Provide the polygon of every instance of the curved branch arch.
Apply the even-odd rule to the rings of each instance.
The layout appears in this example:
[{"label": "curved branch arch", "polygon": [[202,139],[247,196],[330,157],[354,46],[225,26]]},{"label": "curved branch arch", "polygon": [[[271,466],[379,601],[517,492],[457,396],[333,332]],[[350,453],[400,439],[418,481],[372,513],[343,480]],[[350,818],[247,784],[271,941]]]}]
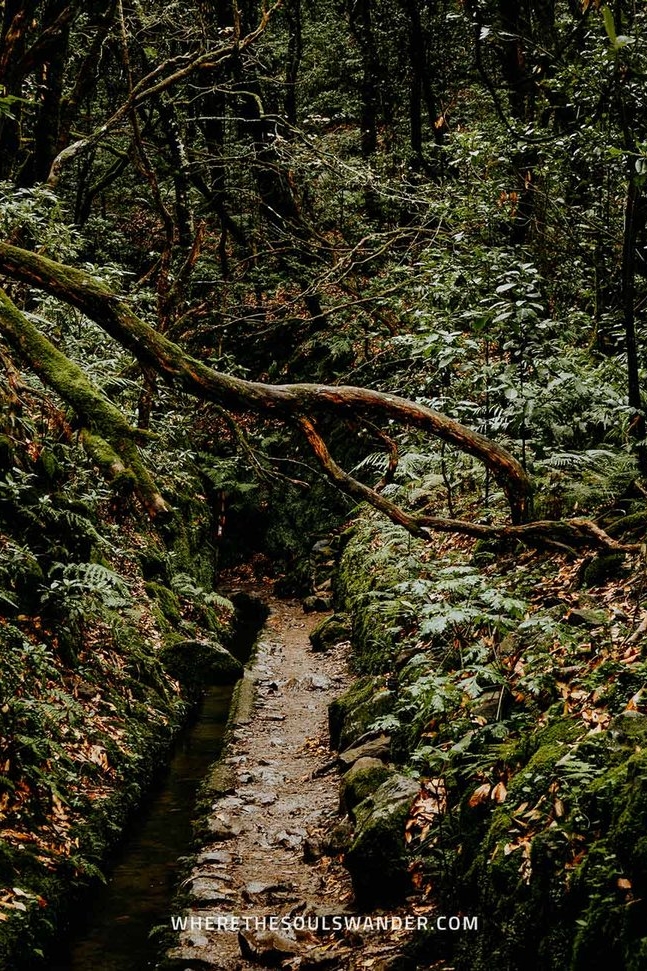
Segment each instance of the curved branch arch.
[{"label": "curved branch arch", "polygon": [[[480,537],[502,535],[526,540],[532,544],[585,545],[628,550],[588,520],[530,523],[532,488],[527,472],[507,449],[426,405],[392,394],[348,385],[292,384],[268,385],[224,374],[199,361],[138,317],[127,303],[85,271],[62,265],[42,255],[0,242],[0,273],[44,291],[79,309],[132,354],[144,368],[153,369],[172,384],[200,399],[211,401],[234,413],[254,413],[274,416],[300,425],[318,462],[327,477],[349,495],[365,500],[414,534],[424,536],[435,530],[459,532]],[[483,462],[502,487],[509,503],[512,526],[497,526],[411,515],[349,475],[333,461],[315,425],[316,418],[324,415],[363,420],[373,425],[388,420],[419,428]],[[136,434],[123,419],[110,426],[116,407],[91,386],[80,367],[63,356],[5,294],[0,300],[0,332],[42,380],[65,398],[110,444],[133,471],[137,489],[151,515],[164,509],[152,486],[151,479],[133,451]],[[61,383],[55,365],[70,364],[72,381]]]}]

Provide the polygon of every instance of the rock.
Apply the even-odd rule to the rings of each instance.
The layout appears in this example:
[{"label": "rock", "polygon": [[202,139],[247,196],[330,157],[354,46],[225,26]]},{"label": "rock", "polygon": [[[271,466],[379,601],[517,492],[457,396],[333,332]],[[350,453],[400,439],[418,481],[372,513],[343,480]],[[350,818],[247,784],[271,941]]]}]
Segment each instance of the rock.
[{"label": "rock", "polygon": [[332,680],[324,675],[314,673],[315,674],[308,675],[303,681],[303,685],[310,690],[321,690],[325,691],[330,689],[332,685]]},{"label": "rock", "polygon": [[315,543],[310,552],[318,558],[326,560],[332,558],[334,555],[334,550],[329,539],[324,539]]},{"label": "rock", "polygon": [[382,733],[378,737],[347,749],[340,753],[339,760],[341,767],[346,771],[359,760],[365,758],[378,759],[384,762],[390,761],[391,745],[391,737]]},{"label": "rock", "polygon": [[274,804],[277,800],[277,795],[275,792],[265,791],[259,791],[257,792],[252,792],[249,796],[249,801],[258,805],[265,806]]},{"label": "rock", "polygon": [[606,583],[609,579],[623,577],[628,571],[625,564],[625,553],[597,554],[584,569],[583,582],[586,587],[594,587]]},{"label": "rock", "polygon": [[357,902],[360,907],[373,907],[393,904],[399,901],[411,890],[411,886],[404,834],[404,827],[411,806],[420,789],[419,783],[408,777],[396,774],[381,785],[375,792],[356,807],[355,814],[358,823],[352,843],[345,857],[345,863],[350,872]]},{"label": "rock", "polygon": [[315,969],[333,968],[337,968],[341,966],[339,955],[327,949],[319,947],[311,950],[304,954],[300,963],[300,971],[315,971]]},{"label": "rock", "polygon": [[245,885],[243,892],[243,897],[248,901],[260,896],[280,897],[293,892],[292,886],[287,884],[273,883],[264,883],[260,881],[253,881]]},{"label": "rock", "polygon": [[325,855],[330,856],[338,856],[347,851],[351,844],[353,836],[353,828],[349,822],[345,820],[335,825],[324,840]]},{"label": "rock", "polygon": [[234,795],[228,794],[218,799],[217,804],[216,803],[218,809],[223,810],[239,809],[243,806],[244,800]]},{"label": "rock", "polygon": [[203,907],[225,904],[231,904],[235,902],[235,898],[231,891],[222,881],[208,877],[199,877],[192,880],[190,885],[189,892],[193,902]]},{"label": "rock", "polygon": [[340,810],[351,814],[354,807],[371,795],[393,774],[395,770],[387,766],[379,758],[363,756],[359,758],[345,774],[341,780],[340,793]]},{"label": "rock", "polygon": [[232,853],[226,850],[213,850],[200,853],[196,858],[196,865],[209,864],[216,864],[229,865],[232,863],[233,859]]},{"label": "rock", "polygon": [[300,829],[289,830],[283,830],[276,833],[275,842],[292,849],[296,849],[302,846],[302,844],[307,835],[305,831]]},{"label": "rock", "polygon": [[243,675],[243,665],[231,653],[215,641],[201,640],[181,640],[164,646],[159,653],[160,660],[170,675],[192,690],[197,690],[208,684],[219,684],[232,683]]},{"label": "rock", "polygon": [[404,648],[398,652],[394,664],[395,671],[400,671],[415,657],[425,652],[419,647],[419,646],[415,645]]},{"label": "rock", "polygon": [[324,840],[318,837],[308,836],[303,843],[303,860],[307,863],[313,863],[320,859],[327,854],[327,847]]},{"label": "rock", "polygon": [[505,696],[505,688],[498,687],[485,689],[481,693],[475,700],[474,708],[472,710],[473,716],[481,717],[487,722],[495,721],[501,710]]},{"label": "rock", "polygon": [[271,931],[250,931],[246,930],[238,932],[238,940],[241,953],[245,959],[267,966],[275,966],[281,963],[286,959],[299,953],[299,947],[295,941]]},{"label": "rock", "polygon": [[377,719],[392,712],[396,702],[396,694],[384,687],[384,678],[379,676],[366,676],[361,678],[329,706],[329,728],[332,748],[347,749],[369,729]]},{"label": "rock", "polygon": [[261,782],[267,785],[280,787],[286,777],[284,772],[275,768],[271,763],[261,767],[252,773],[251,781],[256,782]]},{"label": "rock", "polygon": [[237,820],[233,821],[214,816],[206,819],[205,824],[207,838],[215,842],[225,841],[236,838],[240,833],[242,829],[241,823]]},{"label": "rock", "polygon": [[309,638],[314,652],[323,652],[328,650],[340,642],[349,640],[351,636],[351,626],[350,619],[347,614],[336,614],[326,618],[310,633]]},{"label": "rock", "polygon": [[606,611],[587,608],[580,608],[576,609],[572,609],[566,614],[565,619],[567,623],[576,626],[597,627],[605,625],[609,623],[609,619]]},{"label": "rock", "polygon": [[322,596],[317,594],[306,597],[302,602],[302,606],[305,613],[329,611],[332,605],[332,600],[331,596]]}]

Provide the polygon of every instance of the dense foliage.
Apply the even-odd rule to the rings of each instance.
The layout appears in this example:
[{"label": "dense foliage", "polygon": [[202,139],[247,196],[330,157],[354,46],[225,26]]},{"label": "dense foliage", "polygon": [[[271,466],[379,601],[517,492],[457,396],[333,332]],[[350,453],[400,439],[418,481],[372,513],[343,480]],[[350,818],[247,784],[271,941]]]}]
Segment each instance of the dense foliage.
[{"label": "dense foliage", "polygon": [[[0,882],[14,885],[18,834],[40,814],[68,818],[77,796],[73,760],[90,776],[103,758],[84,719],[78,685],[93,685],[107,664],[121,667],[113,705],[179,711],[178,688],[152,647],[169,646],[181,621],[187,637],[219,635],[227,608],[211,590],[217,565],[262,551],[291,590],[308,588],[308,547],[363,498],[427,539],[438,528],[497,533],[513,517],[548,521],[541,530],[506,534],[571,555],[576,544],[617,545],[615,568],[628,548],[635,558],[644,533],[647,455],[643,404],[647,225],[646,9],[628,0],[536,0],[330,0],[259,2],[81,0],[6,0],[0,3],[0,267],[4,288],[0,301],[0,608],[3,613],[3,743],[0,809],[9,819]],[[417,562],[399,581],[383,629],[431,642],[460,641],[461,658],[450,671],[426,672],[411,714],[411,749],[447,698],[498,690],[501,708],[511,695],[554,698],[557,662],[571,668],[580,643],[553,617],[534,623],[529,592],[499,581],[487,547],[476,566],[446,562],[431,579]],[[485,742],[475,754],[485,787],[527,767],[534,755],[520,740],[529,710],[480,727],[509,753],[494,765]],[[496,652],[525,623],[532,649],[520,675]],[[595,742],[556,776],[573,787],[579,764],[603,765]],[[442,754],[461,744],[468,730],[459,718],[442,737]],[[640,686],[632,678],[608,710],[616,718]],[[592,691],[605,668],[585,668],[577,690]],[[419,769],[440,774],[432,752],[414,749]],[[462,795],[470,795],[459,756],[450,767]],[[310,391],[270,394],[267,386],[299,382]],[[312,469],[315,457],[346,498],[331,490]],[[375,392],[370,409],[359,394],[344,398],[341,385]],[[25,658],[25,682],[14,684],[15,658]],[[546,644],[566,631],[557,661]],[[640,590],[630,623],[642,623]],[[589,525],[553,528],[573,516]],[[23,913],[10,893],[4,907]]]}]

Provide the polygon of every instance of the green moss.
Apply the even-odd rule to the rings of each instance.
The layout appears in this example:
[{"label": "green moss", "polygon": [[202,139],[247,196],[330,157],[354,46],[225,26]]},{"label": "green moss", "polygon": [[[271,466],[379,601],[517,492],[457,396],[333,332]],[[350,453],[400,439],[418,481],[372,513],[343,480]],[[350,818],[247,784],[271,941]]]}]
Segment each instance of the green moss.
[{"label": "green moss", "polygon": [[375,906],[399,901],[411,888],[409,865],[411,861],[407,852],[404,837],[404,826],[414,799],[419,791],[419,784],[410,778],[394,775],[386,781],[370,796],[355,807],[355,814],[358,825],[350,848],[345,857],[346,864],[350,871],[357,901],[360,906]]},{"label": "green moss", "polygon": [[150,545],[140,551],[138,557],[141,567],[143,578],[147,581],[166,581],[168,577],[166,558],[164,551],[154,546]]},{"label": "green moss", "polygon": [[332,647],[339,642],[348,640],[351,636],[351,627],[348,615],[344,614],[336,614],[326,618],[318,624],[310,634],[309,638],[314,651],[325,651]]},{"label": "green moss", "polygon": [[155,581],[150,581],[144,586],[149,597],[154,598],[157,602],[164,618],[173,624],[178,624],[182,621],[181,609],[178,597],[173,591],[163,584]]},{"label": "green moss", "polygon": [[584,572],[583,581],[585,586],[592,587],[606,583],[610,578],[618,578],[627,572],[625,565],[626,559],[623,553],[595,556],[587,566]]},{"label": "green moss", "polygon": [[351,813],[356,806],[372,794],[394,773],[394,769],[387,766],[377,758],[360,758],[343,776],[340,788],[340,805],[343,811]]},{"label": "green moss", "polygon": [[168,644],[160,651],[160,659],[166,670],[192,694],[202,691],[206,685],[233,683],[243,674],[243,665],[222,646],[214,642],[195,640],[183,640]]},{"label": "green moss", "polygon": [[618,519],[606,526],[606,531],[613,537],[622,537],[628,540],[633,538],[638,539],[642,537],[647,530],[647,513],[644,509]]},{"label": "green moss", "polygon": [[329,720],[330,743],[332,748],[346,747],[353,737],[358,738],[364,731],[357,720],[356,713],[361,709],[365,712],[365,706],[379,689],[382,685],[382,679],[374,676],[365,676],[360,678],[342,695],[331,703],[328,714]]}]

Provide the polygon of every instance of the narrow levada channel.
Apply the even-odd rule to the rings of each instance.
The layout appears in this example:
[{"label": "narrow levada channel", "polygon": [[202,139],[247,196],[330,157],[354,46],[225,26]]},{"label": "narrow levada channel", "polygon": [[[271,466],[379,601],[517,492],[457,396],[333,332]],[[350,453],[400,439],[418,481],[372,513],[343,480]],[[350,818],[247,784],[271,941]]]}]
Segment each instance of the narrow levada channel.
[{"label": "narrow levada channel", "polygon": [[[49,971],[142,971],[154,968],[159,958],[159,940],[153,931],[155,927],[167,925],[181,865],[180,858],[190,852],[192,843],[192,825],[197,791],[209,768],[218,757],[228,716],[234,686],[209,687],[194,718],[178,739],[168,766],[157,779],[129,827],[110,865],[106,884],[98,886],[80,902],[67,939],[61,943],[46,965]],[[245,597],[240,607],[241,620],[232,653],[246,661],[267,612],[259,602]]]}]

